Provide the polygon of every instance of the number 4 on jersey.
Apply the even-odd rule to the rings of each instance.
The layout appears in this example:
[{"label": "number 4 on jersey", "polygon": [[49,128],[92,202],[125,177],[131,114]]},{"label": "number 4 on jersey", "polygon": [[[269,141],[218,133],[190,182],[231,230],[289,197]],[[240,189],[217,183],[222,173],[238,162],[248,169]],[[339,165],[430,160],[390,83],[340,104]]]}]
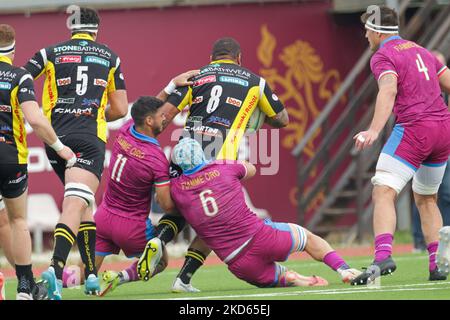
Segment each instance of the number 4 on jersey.
[{"label": "number 4 on jersey", "polygon": [[428,68],[426,67],[420,54],[417,54],[418,59],[416,59],[416,62],[419,72],[423,72],[425,75],[427,81],[431,80],[430,79],[428,72]]}]

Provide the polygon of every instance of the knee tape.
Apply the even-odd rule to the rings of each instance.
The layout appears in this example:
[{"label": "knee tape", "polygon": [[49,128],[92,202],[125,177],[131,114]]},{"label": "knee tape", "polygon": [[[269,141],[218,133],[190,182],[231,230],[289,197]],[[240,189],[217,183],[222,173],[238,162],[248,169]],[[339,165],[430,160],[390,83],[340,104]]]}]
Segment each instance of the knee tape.
[{"label": "knee tape", "polygon": [[288,223],[289,227],[290,227],[294,242],[294,246],[292,250],[292,252],[301,252],[305,250],[307,243],[307,235],[304,229],[300,226],[296,224]]},{"label": "knee tape", "polygon": [[374,177],[372,177],[371,181],[374,186],[376,185],[383,186],[387,186],[395,190],[397,194],[399,194],[410,179],[410,177],[403,176],[396,174],[388,172],[382,171],[377,171]]},{"label": "knee tape", "polygon": [[95,199],[94,194],[89,187],[84,184],[80,183],[67,183],[65,187],[65,190],[64,197],[74,196],[82,199],[86,202],[89,207],[93,205],[95,203]]},{"label": "knee tape", "polygon": [[412,188],[415,193],[422,195],[432,195],[437,193],[440,186],[440,182],[439,184],[430,185],[426,185],[420,182],[416,179],[413,179]]}]

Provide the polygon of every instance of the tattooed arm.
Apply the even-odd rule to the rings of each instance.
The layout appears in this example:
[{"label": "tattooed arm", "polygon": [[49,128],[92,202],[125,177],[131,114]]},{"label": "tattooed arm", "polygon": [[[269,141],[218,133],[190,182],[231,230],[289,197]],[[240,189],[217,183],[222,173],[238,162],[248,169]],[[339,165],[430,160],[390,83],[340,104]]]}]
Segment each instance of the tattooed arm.
[{"label": "tattooed arm", "polygon": [[355,145],[358,150],[363,149],[373,144],[377,139],[382,129],[383,129],[391,114],[393,109],[397,93],[397,77],[393,74],[386,74],[378,81],[379,90],[376,101],[375,110],[371,124],[368,130],[361,132],[354,136],[356,140]]}]

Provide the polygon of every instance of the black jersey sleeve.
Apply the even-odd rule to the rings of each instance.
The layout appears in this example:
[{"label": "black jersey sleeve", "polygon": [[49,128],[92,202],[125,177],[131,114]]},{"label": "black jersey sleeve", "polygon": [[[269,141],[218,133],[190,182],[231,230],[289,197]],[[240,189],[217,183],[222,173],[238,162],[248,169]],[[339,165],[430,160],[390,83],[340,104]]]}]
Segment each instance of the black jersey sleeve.
[{"label": "black jersey sleeve", "polygon": [[110,72],[111,72],[110,76],[108,80],[108,93],[113,92],[117,90],[125,90],[126,88],[125,83],[124,76],[122,71],[120,58],[117,57],[115,64],[115,67],[112,68]]},{"label": "black jersey sleeve", "polygon": [[25,72],[22,76],[19,81],[18,90],[17,96],[19,104],[21,104],[28,101],[36,101],[36,99],[34,89],[34,84],[33,79],[29,72]]},{"label": "black jersey sleeve", "polygon": [[47,62],[47,58],[46,49],[41,49],[40,51],[36,52],[36,54],[28,61],[24,67],[32,76],[35,79],[39,77],[45,70],[45,69]]},{"label": "black jersey sleeve", "polygon": [[181,111],[188,105],[192,104],[192,88],[189,86],[185,86],[183,87],[177,87],[172,94],[170,94],[167,100],[167,101],[173,105],[178,109]]},{"label": "black jersey sleeve", "polygon": [[279,99],[273,92],[269,85],[264,81],[263,82],[263,88],[259,88],[261,89],[261,96],[259,102],[259,107],[268,117],[272,117],[279,113],[280,112],[285,108],[283,104]]}]

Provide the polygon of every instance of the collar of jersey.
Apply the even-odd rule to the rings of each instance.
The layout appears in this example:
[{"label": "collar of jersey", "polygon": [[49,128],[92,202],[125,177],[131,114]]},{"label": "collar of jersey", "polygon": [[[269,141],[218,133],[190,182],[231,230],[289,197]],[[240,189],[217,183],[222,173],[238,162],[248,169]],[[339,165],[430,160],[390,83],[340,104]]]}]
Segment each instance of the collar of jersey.
[{"label": "collar of jersey", "polygon": [[196,173],[202,169],[212,161],[205,161],[193,168],[188,170],[186,170],[182,173],[185,175],[191,175],[195,173]]},{"label": "collar of jersey", "polygon": [[12,60],[6,56],[0,56],[0,62],[4,62],[8,64],[12,65]]},{"label": "collar of jersey", "polygon": [[234,61],[229,59],[224,59],[220,60],[213,61],[209,64],[219,64],[223,63],[238,64]]},{"label": "collar of jersey", "polygon": [[94,41],[93,37],[88,34],[82,33],[78,33],[74,35],[73,35],[71,39],[85,39],[89,40]]},{"label": "collar of jersey", "polygon": [[160,145],[157,139],[148,136],[140,133],[135,130],[135,126],[133,124],[130,128],[130,133],[136,138],[140,140],[154,144],[158,146],[160,146]]},{"label": "collar of jersey", "polygon": [[402,37],[397,35],[396,36],[392,36],[388,38],[387,38],[381,42],[380,47],[381,48],[388,42],[394,40],[402,39]]}]

